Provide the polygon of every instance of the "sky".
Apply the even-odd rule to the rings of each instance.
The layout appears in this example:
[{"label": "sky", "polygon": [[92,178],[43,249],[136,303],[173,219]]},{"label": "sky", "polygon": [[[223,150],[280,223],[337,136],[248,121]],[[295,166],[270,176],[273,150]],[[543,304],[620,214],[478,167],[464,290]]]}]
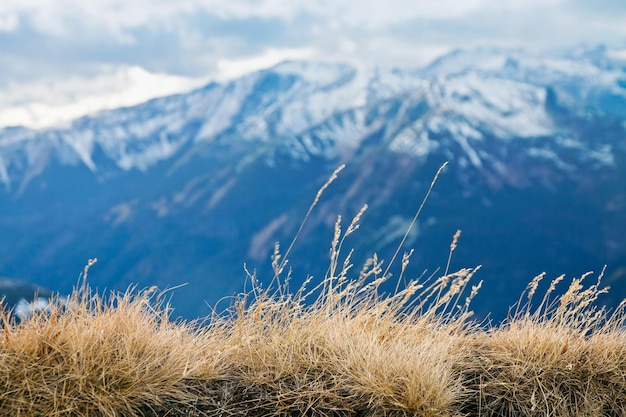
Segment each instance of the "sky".
[{"label": "sky", "polygon": [[344,61],[357,65],[418,67],[453,49],[490,46],[524,48],[532,50],[555,50],[604,44],[616,50],[626,50],[626,0],[261,0],[1,0],[0,5],[0,127],[21,125],[36,129],[62,125],[77,117],[104,109],[134,105],[154,97],[187,91],[213,80],[224,81],[291,59]]}]

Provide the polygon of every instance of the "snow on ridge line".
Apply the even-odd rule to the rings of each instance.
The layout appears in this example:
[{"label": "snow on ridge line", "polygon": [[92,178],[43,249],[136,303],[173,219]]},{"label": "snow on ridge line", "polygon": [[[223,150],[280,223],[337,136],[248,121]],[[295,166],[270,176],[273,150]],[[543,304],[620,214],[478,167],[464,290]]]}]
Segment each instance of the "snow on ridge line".
[{"label": "snow on ridge line", "polygon": [[[74,150],[83,163],[94,172],[97,168],[91,158],[96,144],[123,170],[137,169],[144,170],[173,154],[185,140],[210,140],[235,127],[234,133],[243,139],[262,138],[269,141],[272,135],[299,135],[340,112],[375,107],[385,100],[411,100],[425,97],[435,112],[456,114],[470,123],[471,128],[491,129],[495,134],[507,136],[535,136],[550,134],[553,128],[550,118],[545,112],[545,91],[537,84],[511,77],[509,53],[482,53],[490,58],[485,66],[491,71],[486,73],[481,69],[446,77],[428,78],[425,72],[356,68],[349,65],[323,62],[289,61],[263,71],[221,84],[213,84],[213,88],[196,89],[191,93],[158,99],[129,108],[111,110],[81,119],[68,127],[49,130]],[[243,113],[243,105],[251,96],[265,93],[255,88],[260,75],[269,71],[284,74],[293,74],[303,80],[271,100],[276,106],[255,108],[255,113]],[[45,131],[19,135],[12,139],[10,132],[0,129],[0,157],[6,145],[42,138]],[[573,67],[603,85],[614,79],[615,72],[592,67],[605,77],[590,77],[595,73],[586,70],[591,64],[587,62]],[[458,52],[439,60],[438,64],[467,60],[473,57],[470,53]],[[189,125],[201,121],[201,128],[191,136],[185,132]],[[344,131],[340,125],[334,124],[335,131],[326,131],[325,137]],[[408,150],[407,136],[397,145]],[[5,161],[5,171],[10,172],[11,160]],[[566,58],[558,58],[559,69]],[[423,152],[420,147],[416,143],[415,152]],[[352,136],[348,139],[354,143],[359,141]],[[523,62],[534,62],[532,56]],[[363,130],[363,126],[354,126],[358,130]],[[339,82],[352,73],[352,77]],[[573,69],[572,78],[578,75]],[[539,62],[551,62],[549,58]]]},{"label": "snow on ridge line", "polygon": [[313,82],[319,85],[328,85],[349,74],[357,71],[357,69],[346,63],[337,62],[295,61],[286,61],[276,65],[267,70],[281,74],[291,74],[296,75],[309,82]]}]

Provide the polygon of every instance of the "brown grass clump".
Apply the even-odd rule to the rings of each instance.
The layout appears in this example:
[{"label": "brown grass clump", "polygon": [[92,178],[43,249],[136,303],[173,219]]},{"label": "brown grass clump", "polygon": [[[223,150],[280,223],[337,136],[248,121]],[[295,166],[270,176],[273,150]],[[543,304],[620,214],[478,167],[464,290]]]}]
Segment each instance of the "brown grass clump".
[{"label": "brown grass clump", "polygon": [[469,270],[433,284],[424,298],[414,298],[422,286],[414,281],[393,296],[381,297],[377,288],[386,278],[375,276],[380,273],[380,264],[374,259],[356,280],[333,276],[327,277],[316,301],[307,304],[302,290],[295,295],[276,293],[273,297],[267,292],[257,293],[249,306],[246,298],[240,299],[234,309],[234,314],[215,324],[228,338],[229,351],[223,356],[229,370],[228,385],[237,388],[226,411],[233,415],[346,416],[390,415],[443,416],[459,415],[454,408],[454,403],[462,393],[461,379],[453,370],[453,364],[460,360],[461,351],[456,338],[467,330],[462,314],[450,318],[434,312],[443,305],[430,298],[438,293],[449,294],[454,284],[472,274]]},{"label": "brown grass clump", "polygon": [[470,401],[465,404],[464,411],[476,416],[626,416],[626,331],[624,324],[623,303],[612,315],[594,305],[594,301],[606,290],[599,288],[599,282],[585,289],[581,283],[587,275],[573,280],[567,291],[554,302],[549,304],[549,296],[563,276],[553,281],[539,306],[531,312],[531,300],[541,276],[537,277],[529,286],[528,300],[523,311],[519,310],[500,326],[473,334],[469,342],[474,354],[457,364],[457,368],[464,376]]},{"label": "brown grass clump", "polygon": [[163,411],[173,406],[184,407],[197,401],[189,382],[210,375],[214,368],[211,356],[206,356],[201,348],[202,341],[188,324],[169,322],[166,309],[154,310],[150,305],[152,294],[148,291],[115,295],[106,303],[99,297],[84,289],[76,291],[67,301],[55,300],[48,311],[36,313],[25,322],[18,324],[5,311],[0,342],[0,416],[147,416],[166,415]]}]

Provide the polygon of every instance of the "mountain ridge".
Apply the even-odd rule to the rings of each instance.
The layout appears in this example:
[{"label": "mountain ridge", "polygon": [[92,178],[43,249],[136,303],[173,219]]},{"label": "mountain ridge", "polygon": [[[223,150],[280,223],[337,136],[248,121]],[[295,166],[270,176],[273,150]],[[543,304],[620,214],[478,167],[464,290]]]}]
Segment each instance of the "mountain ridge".
[{"label": "mountain ridge", "polygon": [[[290,61],[224,84],[211,83],[190,93],[154,99],[137,106],[101,112],[94,116],[85,116],[73,122],[69,127],[36,131],[24,128],[7,128],[0,130],[0,145],[6,155],[11,145],[29,140],[56,146],[59,160],[68,163],[81,162],[93,171],[98,170],[92,159],[96,144],[122,170],[137,169],[144,171],[160,161],[169,157],[187,141],[214,140],[234,126],[240,138],[268,140],[271,135],[295,135],[326,121],[339,111],[363,109],[399,95],[414,95],[421,90],[431,108],[436,108],[445,113],[447,104],[477,124],[484,122],[494,130],[498,116],[505,119],[496,134],[500,137],[515,134],[519,136],[537,136],[553,133],[545,114],[536,114],[535,120],[521,113],[529,108],[541,113],[541,104],[550,92],[535,87],[543,81],[537,79],[536,73],[545,72],[546,66],[529,59],[531,71],[513,78],[512,82],[522,80],[521,85],[511,85],[503,75],[511,76],[510,67],[520,68],[519,58],[511,58],[507,53],[491,57],[499,66],[484,62],[476,69],[455,62],[461,60],[475,62],[486,53],[478,49],[478,57],[464,51],[455,51],[439,59],[425,69],[410,71],[370,69],[359,75],[356,69],[345,64],[315,64]],[[625,74],[612,68],[590,85],[603,86],[623,95],[626,89],[618,83]],[[320,100],[317,96],[325,92],[337,90],[338,96],[326,112],[315,102],[306,113],[302,108],[310,101]],[[600,68],[588,63],[578,64],[577,76],[585,76],[587,82],[600,72]],[[7,185],[12,164],[10,158],[0,163],[0,179]],[[184,126],[190,133],[181,136],[184,122],[204,122],[195,133],[191,126]],[[481,112],[462,108],[464,101],[473,106],[483,104]],[[277,125],[272,119],[278,107],[284,114]],[[561,71],[565,66],[563,60],[552,60],[552,66]],[[35,150],[26,149],[27,159],[36,162]],[[349,105],[336,105],[347,96],[352,97]],[[255,103],[258,98],[254,91],[262,92],[262,101]],[[567,74],[557,71],[550,79]],[[511,115],[519,115],[521,119],[517,124]],[[482,72],[486,73],[486,81],[477,76]],[[564,93],[559,90],[559,100],[565,100]],[[516,108],[514,104],[526,104],[526,108]],[[289,93],[278,98],[277,93]],[[380,93],[387,89],[394,93]],[[504,91],[498,98],[497,90]],[[524,126],[531,130],[523,133]],[[550,93],[556,94],[554,86]],[[355,95],[355,90],[364,92]],[[301,99],[292,100],[294,95]]]},{"label": "mountain ridge", "polygon": [[417,264],[430,270],[445,263],[451,236],[460,227],[471,245],[466,254],[459,248],[458,262],[471,266],[484,262],[483,273],[493,278],[506,273],[506,263],[517,258],[511,280],[493,285],[496,290],[514,292],[543,267],[554,273],[583,273],[579,270],[614,261],[620,269],[626,226],[619,213],[626,208],[626,93],[624,68],[600,49],[581,53],[584,59],[563,56],[539,58],[520,51],[456,51],[421,69],[361,69],[346,64],[289,62],[223,84],[213,83],[189,93],[154,99],[139,106],[107,111],[76,120],[68,127],[37,131],[21,128],[0,129],[0,225],[1,274],[31,279],[67,293],[87,259],[99,257],[103,276],[93,275],[96,286],[120,289],[132,284],[172,287],[189,282],[172,297],[182,316],[196,317],[215,301],[238,290],[245,279],[244,260],[266,275],[274,241],[289,242],[314,195],[334,168],[344,162],[349,165],[313,213],[291,258],[301,273],[322,274],[336,215],[354,216],[365,202],[371,205],[361,232],[365,236],[354,245],[366,257],[375,250],[388,259],[394,244],[390,236],[401,235],[438,167],[446,160],[451,161],[409,243],[416,245]]}]

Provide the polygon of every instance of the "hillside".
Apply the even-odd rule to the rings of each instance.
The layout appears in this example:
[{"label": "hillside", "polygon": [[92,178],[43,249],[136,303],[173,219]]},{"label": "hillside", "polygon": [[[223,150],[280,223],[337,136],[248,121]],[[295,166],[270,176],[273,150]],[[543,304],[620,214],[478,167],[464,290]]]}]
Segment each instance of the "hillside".
[{"label": "hillside", "polygon": [[69,294],[87,258],[100,258],[90,283],[97,288],[124,290],[131,284],[164,289],[188,283],[171,294],[176,313],[188,318],[208,315],[212,304],[241,290],[245,280],[244,263],[264,281],[271,280],[270,257],[275,241],[288,245],[318,188],[340,163],[348,165],[313,213],[292,253],[294,286],[310,275],[320,280],[325,272],[333,225],[338,214],[349,218],[369,203],[359,239],[346,241],[363,261],[375,251],[381,259],[389,259],[421,199],[433,173],[444,161],[450,161],[404,249],[415,248],[411,278],[445,266],[450,239],[457,229],[462,229],[464,242],[455,255],[453,267],[483,265],[480,275],[488,285],[476,302],[476,314],[502,318],[527,281],[544,270],[552,278],[563,272],[572,277],[608,265],[606,283],[614,286],[613,298],[604,300],[615,306],[626,290],[620,280],[626,267],[626,79],[624,63],[613,60],[600,48],[542,57],[518,50],[454,51],[424,68],[386,70],[331,63],[287,62],[227,83],[213,83],[192,92],[81,118],[67,126],[36,131],[20,127],[0,129],[0,274],[20,278]]}]

